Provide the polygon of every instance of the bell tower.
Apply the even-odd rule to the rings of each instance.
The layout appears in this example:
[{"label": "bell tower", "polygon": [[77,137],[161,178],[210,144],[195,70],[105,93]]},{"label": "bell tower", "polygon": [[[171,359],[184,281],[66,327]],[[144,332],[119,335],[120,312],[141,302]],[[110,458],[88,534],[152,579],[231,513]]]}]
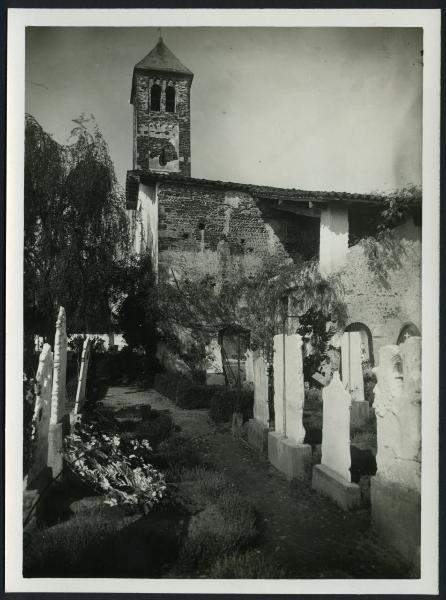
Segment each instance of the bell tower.
[{"label": "bell tower", "polygon": [[148,55],[135,65],[133,72],[131,96],[130,101],[133,106],[133,169],[146,171],[179,173],[187,177],[191,176],[190,128],[190,90],[194,74],[183,65],[164,43],[160,34],[158,42]]}]

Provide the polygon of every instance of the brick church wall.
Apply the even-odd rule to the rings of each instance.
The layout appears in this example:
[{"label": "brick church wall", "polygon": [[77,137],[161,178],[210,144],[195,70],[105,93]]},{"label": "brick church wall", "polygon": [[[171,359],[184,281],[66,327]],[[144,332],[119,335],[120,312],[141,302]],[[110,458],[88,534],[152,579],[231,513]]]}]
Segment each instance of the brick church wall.
[{"label": "brick church wall", "polygon": [[246,274],[256,271],[268,257],[275,257],[280,261],[286,262],[290,257],[278,235],[265,219],[255,199],[247,193],[202,186],[184,185],[175,182],[167,183],[163,182],[159,187],[158,193],[159,209],[159,264],[179,270],[187,269],[188,273],[197,276],[208,274],[215,276],[229,276],[244,270]]}]

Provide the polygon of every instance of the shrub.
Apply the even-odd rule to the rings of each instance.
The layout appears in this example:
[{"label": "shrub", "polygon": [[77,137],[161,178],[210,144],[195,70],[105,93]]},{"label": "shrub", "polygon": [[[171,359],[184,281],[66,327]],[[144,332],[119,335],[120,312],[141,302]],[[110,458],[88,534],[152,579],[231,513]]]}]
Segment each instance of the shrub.
[{"label": "shrub", "polygon": [[258,551],[252,550],[244,553],[234,552],[217,559],[210,568],[209,575],[210,578],[219,579],[278,579],[285,576],[283,571],[274,563],[270,559],[266,560],[264,556]]},{"label": "shrub", "polygon": [[210,400],[215,391],[214,387],[203,385],[189,385],[183,392],[183,393],[178,396],[177,401],[178,406],[188,409],[205,409],[210,407]]},{"label": "shrub", "polygon": [[258,533],[256,527],[256,514],[251,504],[242,497],[228,482],[222,474],[202,468],[184,471],[180,488],[185,500],[186,505],[195,509],[195,513],[190,520],[187,535],[181,551],[182,564],[193,566],[205,567],[212,563],[221,554],[233,551],[238,548],[245,548],[252,544]]},{"label": "shrub", "polygon": [[23,573],[25,577],[56,577],[81,576],[93,573],[96,577],[102,569],[106,569],[109,558],[109,545],[114,535],[136,517],[130,516],[112,519],[109,513],[95,509],[94,513],[76,515],[67,521],[42,530],[35,531],[31,540],[24,549]]},{"label": "shrub", "polygon": [[202,459],[199,448],[199,441],[183,437],[182,435],[174,434],[160,443],[157,449],[157,453],[153,455],[152,460],[159,468],[174,470],[177,472],[186,468],[190,468],[202,462]]},{"label": "shrub", "polygon": [[170,414],[158,412],[159,411],[151,411],[151,417],[137,424],[136,431],[136,436],[146,438],[150,441],[151,446],[156,450],[160,443],[168,438],[174,429],[174,423]]},{"label": "shrub", "polygon": [[[210,417],[216,422],[226,422],[230,420],[237,407],[237,390],[215,390],[210,401]],[[240,411],[243,415],[243,420],[244,422],[253,417],[253,410],[254,396],[252,391],[246,390],[242,390],[240,393]]]}]

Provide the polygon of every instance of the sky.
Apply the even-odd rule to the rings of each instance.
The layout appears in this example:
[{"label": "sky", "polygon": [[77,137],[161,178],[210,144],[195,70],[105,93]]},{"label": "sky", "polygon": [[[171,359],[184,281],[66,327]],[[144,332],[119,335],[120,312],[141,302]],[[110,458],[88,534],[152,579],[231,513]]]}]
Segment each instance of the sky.
[{"label": "sky", "polygon": [[[422,98],[422,28],[287,28],[167,27],[162,30],[163,41],[194,75],[191,93],[192,177],[312,190],[367,193],[382,192],[421,182]],[[133,109],[129,102],[133,66],[151,50],[158,40],[158,28],[29,27],[26,36],[26,110],[60,143],[66,143],[76,118],[83,112],[93,114],[108,144],[119,182],[124,186],[126,171],[132,168],[132,129]]]}]

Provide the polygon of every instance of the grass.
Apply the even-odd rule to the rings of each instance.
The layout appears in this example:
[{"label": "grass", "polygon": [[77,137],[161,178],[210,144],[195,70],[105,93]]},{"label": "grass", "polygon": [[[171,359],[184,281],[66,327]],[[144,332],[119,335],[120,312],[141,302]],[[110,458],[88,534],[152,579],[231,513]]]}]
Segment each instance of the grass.
[{"label": "grass", "polygon": [[197,569],[202,571],[207,568],[220,556],[239,549],[245,549],[253,544],[258,534],[256,526],[256,514],[250,503],[244,499],[222,474],[203,468],[197,468],[184,471],[180,485],[181,493],[190,509],[195,511],[189,522],[187,534],[180,552],[182,567],[190,574],[191,570]]},{"label": "grass", "polygon": [[110,541],[117,533],[138,517],[132,516],[123,516],[122,512],[116,511],[112,518],[110,508],[98,506],[93,512],[75,515],[67,521],[47,528],[34,531],[31,538],[25,540],[23,572],[25,577],[73,577],[97,575],[107,569],[110,555]]},{"label": "grass", "polygon": [[285,576],[283,571],[273,562],[270,559],[266,560],[264,556],[258,551],[251,550],[243,553],[237,551],[219,558],[213,563],[209,571],[209,577],[215,579],[279,579]]}]

